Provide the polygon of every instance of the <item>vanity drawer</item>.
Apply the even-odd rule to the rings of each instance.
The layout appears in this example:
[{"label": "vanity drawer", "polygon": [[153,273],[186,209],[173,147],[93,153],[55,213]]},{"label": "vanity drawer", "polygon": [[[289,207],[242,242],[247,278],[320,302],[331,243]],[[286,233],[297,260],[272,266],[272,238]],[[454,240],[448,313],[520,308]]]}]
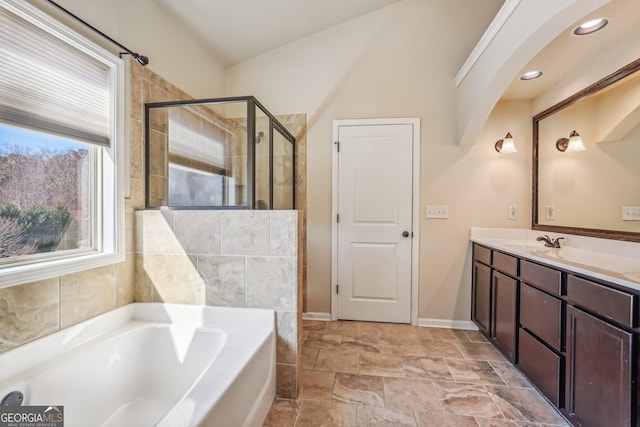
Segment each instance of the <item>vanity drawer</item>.
[{"label": "vanity drawer", "polygon": [[495,251],[493,253],[493,261],[492,266],[496,269],[502,272],[515,277],[518,273],[518,258],[499,252]]},{"label": "vanity drawer", "polygon": [[473,259],[477,260],[487,265],[491,265],[491,249],[487,248],[474,243],[473,248]]},{"label": "vanity drawer", "polygon": [[561,403],[561,395],[560,380],[563,367],[562,357],[546,347],[524,330],[520,328],[519,335],[519,360],[518,367],[545,396],[558,408]]},{"label": "vanity drawer", "polygon": [[521,326],[534,334],[550,346],[559,351],[561,346],[561,324],[562,302],[558,299],[528,285],[523,283],[520,289],[520,322]]},{"label": "vanity drawer", "polygon": [[523,259],[520,264],[520,280],[557,295],[561,295],[561,272],[552,268],[546,267]]},{"label": "vanity drawer", "polygon": [[634,295],[595,283],[584,279],[569,275],[567,281],[567,298],[577,305],[618,322],[629,327],[636,327],[634,311]]}]

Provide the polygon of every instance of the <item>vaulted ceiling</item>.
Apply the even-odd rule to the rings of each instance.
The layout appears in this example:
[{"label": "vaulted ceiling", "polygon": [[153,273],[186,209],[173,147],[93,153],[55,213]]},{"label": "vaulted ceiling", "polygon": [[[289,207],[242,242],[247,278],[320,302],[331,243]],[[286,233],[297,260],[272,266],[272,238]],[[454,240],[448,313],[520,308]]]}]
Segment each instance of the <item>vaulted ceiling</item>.
[{"label": "vaulted ceiling", "polygon": [[400,0],[215,0],[157,0],[180,19],[200,37],[225,66],[232,65],[296,40],[395,3]]}]

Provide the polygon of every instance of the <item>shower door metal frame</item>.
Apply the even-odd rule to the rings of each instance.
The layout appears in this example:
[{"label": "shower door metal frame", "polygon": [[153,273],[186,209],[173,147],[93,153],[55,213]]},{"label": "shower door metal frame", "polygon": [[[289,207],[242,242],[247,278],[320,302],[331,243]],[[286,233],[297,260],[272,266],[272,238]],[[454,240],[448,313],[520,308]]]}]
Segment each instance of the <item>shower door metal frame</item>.
[{"label": "shower door metal frame", "polygon": [[[273,209],[273,143],[274,129],[278,130],[292,145],[292,205],[294,210],[296,205],[296,139],[254,96],[241,96],[237,97],[213,98],[145,103],[144,119],[145,123],[145,209],[194,210],[222,210],[255,209],[256,205],[255,195],[256,177],[255,147],[256,129],[256,108],[260,109],[269,119],[269,210]],[[193,105],[236,103],[239,102],[247,102],[247,179],[248,183],[246,197],[248,205],[222,206],[150,206],[150,152],[149,148],[150,132],[150,110],[154,108],[162,108]],[[165,194],[168,194],[168,180],[165,189]]]}]

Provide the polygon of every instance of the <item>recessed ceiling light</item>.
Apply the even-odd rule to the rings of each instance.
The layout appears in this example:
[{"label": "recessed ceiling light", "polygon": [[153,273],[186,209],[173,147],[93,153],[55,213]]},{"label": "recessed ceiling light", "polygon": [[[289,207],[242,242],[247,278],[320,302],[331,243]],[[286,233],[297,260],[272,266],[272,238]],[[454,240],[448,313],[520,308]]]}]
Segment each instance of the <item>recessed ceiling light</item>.
[{"label": "recessed ceiling light", "polygon": [[521,80],[531,80],[536,79],[542,76],[543,72],[538,70],[534,70],[525,73],[521,76],[520,77]]},{"label": "recessed ceiling light", "polygon": [[572,33],[577,36],[588,35],[600,30],[606,26],[609,22],[608,18],[601,17],[587,21],[581,24],[574,29]]}]

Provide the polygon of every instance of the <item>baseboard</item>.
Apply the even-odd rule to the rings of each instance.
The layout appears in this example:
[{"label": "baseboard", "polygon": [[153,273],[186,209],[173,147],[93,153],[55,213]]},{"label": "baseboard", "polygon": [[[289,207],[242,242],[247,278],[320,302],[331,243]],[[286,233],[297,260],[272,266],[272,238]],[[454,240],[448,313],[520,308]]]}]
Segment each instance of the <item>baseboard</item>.
[{"label": "baseboard", "polygon": [[433,327],[455,329],[478,330],[478,327],[471,321],[450,320],[444,319],[440,319],[418,318],[418,326],[423,327]]},{"label": "baseboard", "polygon": [[328,321],[331,321],[331,313],[313,312],[302,313],[302,318],[305,320]]},{"label": "baseboard", "polygon": [[[423,327],[434,327],[454,329],[478,330],[477,326],[471,321],[450,320],[444,319],[438,319],[418,318],[418,326]],[[302,318],[306,320],[327,321],[331,321],[331,314],[322,312],[307,312],[302,314]]]}]

